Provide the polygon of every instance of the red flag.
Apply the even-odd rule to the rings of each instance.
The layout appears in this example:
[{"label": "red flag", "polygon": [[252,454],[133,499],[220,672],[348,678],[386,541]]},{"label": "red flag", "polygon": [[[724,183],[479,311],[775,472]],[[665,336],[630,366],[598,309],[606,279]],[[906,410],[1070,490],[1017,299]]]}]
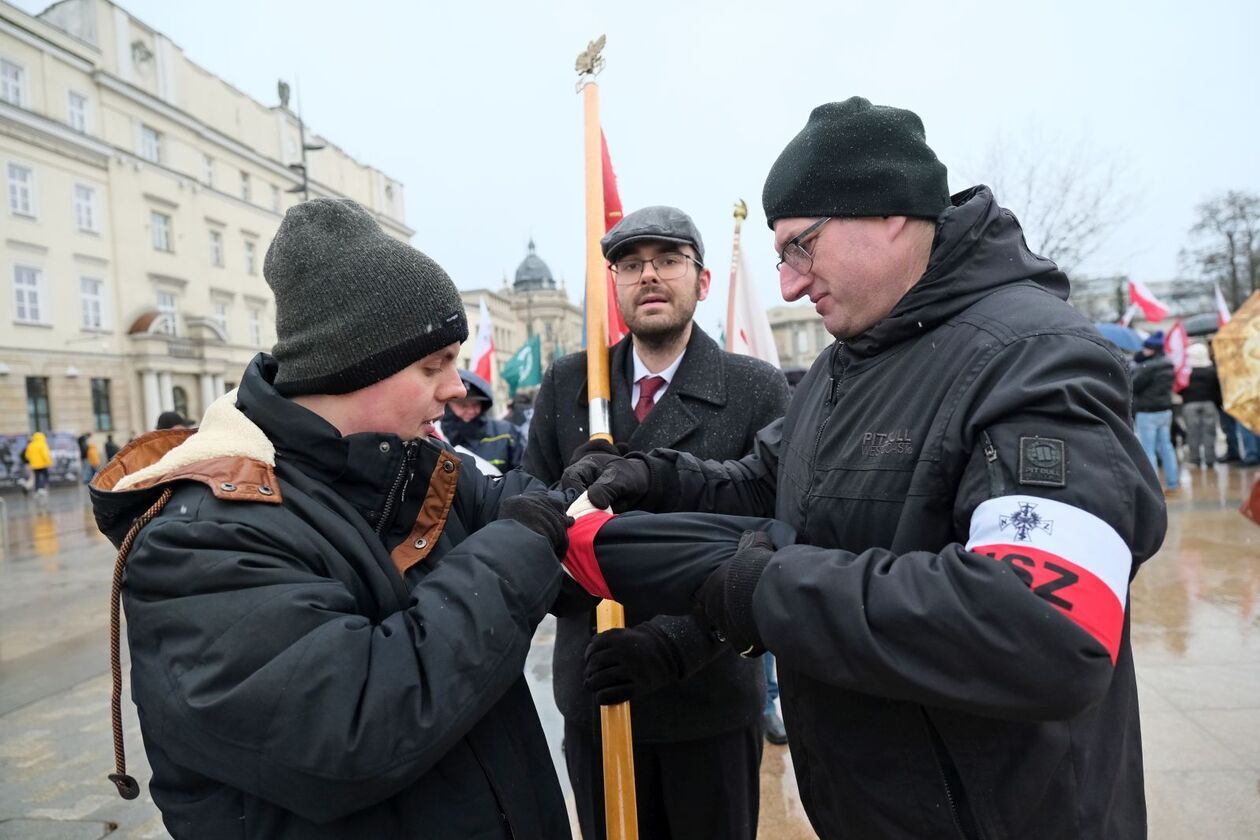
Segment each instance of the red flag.
[{"label": "red flag", "polygon": [[1165,353],[1173,363],[1175,371],[1174,391],[1181,392],[1189,383],[1191,370],[1188,358],[1189,339],[1182,320],[1178,319],[1174,325],[1167,333],[1165,339]]},{"label": "red flag", "polygon": [[491,317],[483,295],[479,303],[479,325],[472,353],[473,363],[473,372],[488,383],[492,382],[492,362],[494,350],[493,331]]},{"label": "red flag", "polygon": [[[601,129],[602,165],[605,220],[605,231],[611,230],[621,219],[623,215],[621,202],[606,140]],[[610,269],[607,274],[607,310],[608,342],[609,346],[616,344],[629,332],[628,328],[618,309],[616,299],[616,288],[613,274]]]},{"label": "red flag", "polygon": [[1128,284],[1130,301],[1141,309],[1146,320],[1152,322],[1159,322],[1168,316],[1170,310],[1164,303],[1160,301],[1148,287],[1140,281],[1130,280]]}]

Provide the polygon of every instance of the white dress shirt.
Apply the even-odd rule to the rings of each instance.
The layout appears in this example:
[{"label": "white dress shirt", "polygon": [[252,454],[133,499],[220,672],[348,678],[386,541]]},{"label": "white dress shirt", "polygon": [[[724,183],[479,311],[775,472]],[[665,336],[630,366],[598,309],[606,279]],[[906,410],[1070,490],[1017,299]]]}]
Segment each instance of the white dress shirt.
[{"label": "white dress shirt", "polygon": [[648,376],[660,376],[665,380],[665,384],[660,387],[653,396],[653,404],[659,403],[669,386],[685,354],[685,348],[669,367],[655,374],[650,371],[640,358],[636,348],[632,347],[633,371],[632,381],[631,408],[638,404],[640,389],[639,381]]}]

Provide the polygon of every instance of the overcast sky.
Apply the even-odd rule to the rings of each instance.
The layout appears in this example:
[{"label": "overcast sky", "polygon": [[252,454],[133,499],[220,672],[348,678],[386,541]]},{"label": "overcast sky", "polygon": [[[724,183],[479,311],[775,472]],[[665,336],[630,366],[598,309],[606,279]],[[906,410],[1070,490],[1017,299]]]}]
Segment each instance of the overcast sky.
[{"label": "overcast sky", "polygon": [[[707,330],[724,316],[734,200],[743,197],[750,206],[744,249],[766,307],[779,303],[771,238],[760,209],[760,192],[770,164],[817,104],[856,95],[917,111],[956,191],[984,179],[983,162],[996,139],[1051,148],[1082,142],[1100,158],[1124,165],[1123,189],[1140,198],[1135,209],[1084,268],[1087,273],[1128,273],[1150,281],[1173,278],[1196,203],[1226,189],[1260,190],[1260,4],[1253,0],[1041,3],[665,2],[311,2],[122,0],[123,6],[181,46],[190,58],[267,105],[276,103],[276,78],[297,82],[307,122],[347,152],[403,181],[414,245],[436,258],[463,288],[495,287],[519,265],[531,234],[541,255],[578,301],[584,261],[581,98],[574,93],[574,59],[589,40],[605,32],[607,68],[600,79],[603,122],[626,210],[649,204],[675,204],[693,215],[704,236],[716,283],[698,318]],[[38,12],[46,2],[16,0],[27,11]]]}]

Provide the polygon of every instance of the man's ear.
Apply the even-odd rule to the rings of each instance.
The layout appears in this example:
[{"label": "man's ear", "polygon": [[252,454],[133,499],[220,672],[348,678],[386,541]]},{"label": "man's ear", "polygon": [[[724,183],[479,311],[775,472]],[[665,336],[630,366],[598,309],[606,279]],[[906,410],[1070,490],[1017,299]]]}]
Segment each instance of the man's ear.
[{"label": "man's ear", "polygon": [[710,289],[712,276],[710,270],[706,267],[701,270],[698,277],[698,301],[702,301],[706,299]]}]

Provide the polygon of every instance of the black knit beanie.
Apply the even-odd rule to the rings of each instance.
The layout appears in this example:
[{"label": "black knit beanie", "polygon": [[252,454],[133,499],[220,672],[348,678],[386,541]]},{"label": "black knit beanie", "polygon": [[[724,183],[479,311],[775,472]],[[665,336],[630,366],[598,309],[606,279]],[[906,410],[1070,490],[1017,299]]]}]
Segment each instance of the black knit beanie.
[{"label": "black knit beanie", "polygon": [[821,105],[813,110],[805,127],[787,146],[770,169],[763,191],[763,208],[770,227],[780,218],[905,216],[934,219],[950,204],[946,169],[926,143],[924,127],[919,117],[911,111],[873,104],[858,96],[843,101]]},{"label": "black knit beanie", "polygon": [[318,198],[289,208],[266,255],[263,273],[276,298],[277,341],[272,352],[279,366],[274,386],[284,395],[347,393],[374,384],[447,345],[467,340],[468,330],[463,304],[451,279],[437,263],[409,245],[388,235],[365,209],[351,200]]}]

